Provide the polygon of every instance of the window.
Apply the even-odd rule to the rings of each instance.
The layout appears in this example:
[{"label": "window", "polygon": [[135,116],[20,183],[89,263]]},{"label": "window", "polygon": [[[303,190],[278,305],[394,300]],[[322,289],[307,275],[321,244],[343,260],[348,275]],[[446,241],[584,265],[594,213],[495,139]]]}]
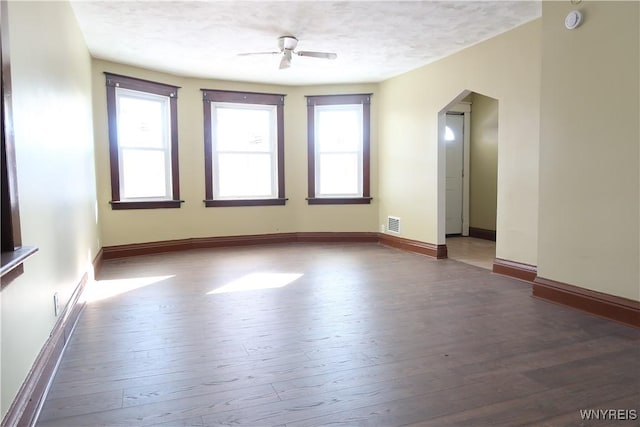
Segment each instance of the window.
[{"label": "window", "polygon": [[113,74],[106,73],[107,102],[109,125],[109,142],[111,167],[112,209],[120,209],[179,208],[182,202],[179,195],[178,151],[177,108],[177,87]]},{"label": "window", "polygon": [[1,156],[0,167],[0,177],[1,197],[0,202],[1,212],[0,216],[1,220],[0,286],[1,290],[24,272],[24,261],[37,251],[36,247],[22,245],[20,222],[20,211],[18,202],[15,145],[13,130],[12,99],[11,68],[8,34],[8,19],[7,2],[0,2],[0,65],[0,86],[1,90],[0,109],[1,120],[0,151]]},{"label": "window", "polygon": [[452,129],[448,126],[446,126],[445,129],[445,141],[449,142],[450,141],[455,141],[455,135]]},{"label": "window", "polygon": [[370,173],[369,154],[370,102],[371,94],[349,95],[307,96],[308,114],[308,204],[369,204],[371,200],[369,177]]},{"label": "window", "polygon": [[284,152],[283,115],[284,95],[213,90],[203,89],[204,115],[205,163],[205,206],[210,207],[284,205],[286,201],[284,193]]}]

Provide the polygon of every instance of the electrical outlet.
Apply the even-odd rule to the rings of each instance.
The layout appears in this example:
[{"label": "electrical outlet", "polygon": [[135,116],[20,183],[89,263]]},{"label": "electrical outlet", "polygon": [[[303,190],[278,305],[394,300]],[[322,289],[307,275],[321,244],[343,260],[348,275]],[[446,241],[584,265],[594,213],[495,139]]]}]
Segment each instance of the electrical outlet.
[{"label": "electrical outlet", "polygon": [[386,225],[382,224],[380,226],[380,232],[384,233],[385,231],[385,226]]},{"label": "electrical outlet", "polygon": [[60,310],[59,300],[59,296],[57,292],[55,292],[53,297],[54,303],[54,314],[56,318],[59,314]]}]

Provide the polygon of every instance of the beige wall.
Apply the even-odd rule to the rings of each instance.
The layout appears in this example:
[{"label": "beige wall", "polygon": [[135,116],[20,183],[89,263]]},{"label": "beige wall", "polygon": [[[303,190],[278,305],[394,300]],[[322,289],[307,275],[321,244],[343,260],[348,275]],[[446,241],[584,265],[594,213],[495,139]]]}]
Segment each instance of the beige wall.
[{"label": "beige wall", "polygon": [[[388,214],[402,217],[402,236],[433,243],[443,243],[444,230],[438,225],[439,173],[438,113],[466,91],[476,91],[499,100],[497,215],[497,257],[537,265],[539,276],[640,301],[640,255],[639,42],[640,12],[638,3],[586,2],[576,7],[585,11],[586,23],[575,31],[566,31],[561,24],[571,5],[567,2],[544,2],[542,18],[444,59],[377,85],[286,87],[188,79],[96,60],[92,64],[68,3],[15,2],[9,6],[14,85],[15,127],[23,236],[24,243],[37,245],[41,250],[24,265],[27,272],[0,292],[2,306],[0,343],[1,413],[3,417],[54,324],[52,297],[55,291],[66,302],[100,246],[183,238],[296,231],[376,231]],[[287,205],[283,207],[204,208],[202,105],[199,88],[263,91],[286,94],[285,119]],[[186,202],[181,209],[111,211],[108,202],[110,198],[104,70],[178,85],[181,191]],[[303,95],[373,91],[372,118],[372,206],[306,206],[306,109]]]},{"label": "beige wall", "polygon": [[474,91],[499,99],[499,142],[497,210],[497,257],[535,265],[537,261],[537,241],[538,169],[541,21],[536,20],[437,62],[381,83],[379,98],[380,218],[384,219],[389,215],[402,217],[402,237],[433,243],[444,243],[444,216],[438,213],[439,183],[444,190],[444,176],[439,177],[438,164],[444,160],[443,151],[438,148],[438,113],[466,91]]},{"label": "beige wall", "polygon": [[540,170],[539,276],[582,287],[640,301],[639,203],[640,136],[639,127],[639,74],[640,2],[584,2],[576,7],[584,13],[585,23],[577,29],[570,32],[563,27],[563,19],[573,6],[568,2],[545,2],[543,6],[543,35]]},{"label": "beige wall", "polygon": [[69,4],[61,2],[9,2],[9,17],[13,86],[13,98],[18,186],[23,244],[39,246],[39,251],[25,263],[25,273],[1,290],[1,417],[5,415],[12,401],[54,325],[53,294],[58,291],[62,303],[67,302],[98,250],[98,234],[95,204],[95,188],[91,104],[91,64],[89,55]]},{"label": "beige wall", "polygon": [[[377,84],[300,87],[278,86],[184,78],[100,60],[93,60],[94,111],[98,200],[101,222],[102,245],[106,246],[187,238],[293,232],[342,231],[377,231],[378,214],[377,185],[377,113],[378,109]],[[204,169],[203,111],[200,88],[264,92],[286,94],[284,111],[285,133],[285,181],[287,206],[204,208],[203,201],[205,193]],[[108,135],[106,105],[105,71],[181,86],[178,95],[179,150],[181,197],[186,201],[180,209],[170,209],[113,211],[109,204],[111,194],[108,149]],[[374,200],[371,205],[308,206],[306,201],[307,193],[307,136],[305,95],[334,94],[339,93],[373,93],[371,111],[371,191]]]},{"label": "beige wall", "polygon": [[496,231],[497,194],[498,148],[498,100],[473,92],[470,98],[471,104],[470,149],[470,177],[469,181],[470,193],[469,198],[470,218],[469,223],[470,227]]}]

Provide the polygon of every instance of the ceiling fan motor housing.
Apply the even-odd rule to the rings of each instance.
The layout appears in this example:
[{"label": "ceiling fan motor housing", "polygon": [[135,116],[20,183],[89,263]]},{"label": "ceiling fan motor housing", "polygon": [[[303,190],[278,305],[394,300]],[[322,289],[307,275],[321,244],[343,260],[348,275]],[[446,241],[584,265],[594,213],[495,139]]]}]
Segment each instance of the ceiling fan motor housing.
[{"label": "ceiling fan motor housing", "polygon": [[280,50],[294,50],[296,47],[298,42],[297,38],[296,38],[292,36],[281,36],[283,37],[279,37],[278,42],[279,40],[279,46]]}]

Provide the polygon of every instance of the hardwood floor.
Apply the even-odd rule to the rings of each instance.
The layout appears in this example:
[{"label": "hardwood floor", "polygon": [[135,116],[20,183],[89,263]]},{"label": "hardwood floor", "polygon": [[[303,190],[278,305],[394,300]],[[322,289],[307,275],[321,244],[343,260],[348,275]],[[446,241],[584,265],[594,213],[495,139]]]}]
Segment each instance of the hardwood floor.
[{"label": "hardwood floor", "polygon": [[[607,425],[604,421],[581,422],[579,409],[640,409],[640,330],[532,298],[530,286],[454,260],[437,260],[373,244],[297,244],[189,251],[107,261],[67,349],[40,416],[38,426],[207,426],[230,425],[267,426],[358,425],[396,426]],[[616,425],[639,425],[637,421],[618,421]]]},{"label": "hardwood floor", "polygon": [[472,237],[454,236],[456,237],[447,237],[446,242],[448,253],[448,258],[469,264],[489,270],[492,270],[494,260],[496,256],[496,242]]}]

